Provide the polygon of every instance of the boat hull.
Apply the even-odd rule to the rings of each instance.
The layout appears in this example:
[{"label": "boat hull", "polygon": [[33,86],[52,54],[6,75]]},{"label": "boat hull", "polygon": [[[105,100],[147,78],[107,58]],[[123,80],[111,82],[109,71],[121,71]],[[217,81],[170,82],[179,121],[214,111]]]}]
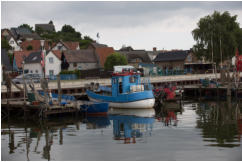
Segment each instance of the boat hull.
[{"label": "boat hull", "polygon": [[93,115],[103,115],[107,114],[109,107],[109,103],[105,102],[88,102],[88,104],[84,104],[80,105],[80,108],[81,112],[88,113],[86,114]]},{"label": "boat hull", "polygon": [[[123,103],[115,102],[109,102],[109,107],[118,108],[139,108],[137,109],[144,108],[153,108],[155,101],[155,99],[153,98],[149,98],[151,99],[137,100],[139,101],[127,102],[121,102]],[[100,100],[92,98],[89,95],[89,99],[92,101],[98,102],[102,102],[102,100]]]}]

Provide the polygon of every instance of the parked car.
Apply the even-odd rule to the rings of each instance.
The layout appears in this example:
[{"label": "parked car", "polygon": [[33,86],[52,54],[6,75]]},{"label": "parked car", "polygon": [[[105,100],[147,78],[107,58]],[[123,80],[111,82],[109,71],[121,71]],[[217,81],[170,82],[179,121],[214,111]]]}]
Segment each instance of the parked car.
[{"label": "parked car", "polygon": [[[31,78],[34,83],[39,83],[41,78],[42,78],[42,75],[38,74],[24,74],[25,80],[26,83],[30,83],[31,82]],[[14,83],[19,84],[23,84],[24,82],[23,78],[23,74],[22,74],[18,76],[12,80]]]}]

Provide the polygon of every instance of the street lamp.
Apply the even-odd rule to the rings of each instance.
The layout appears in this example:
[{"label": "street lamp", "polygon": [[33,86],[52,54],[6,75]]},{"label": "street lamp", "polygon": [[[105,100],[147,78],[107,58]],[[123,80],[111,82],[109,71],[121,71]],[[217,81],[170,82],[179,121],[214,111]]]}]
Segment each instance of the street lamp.
[{"label": "street lamp", "polygon": [[41,51],[43,51],[44,44],[45,40],[40,40],[41,47]]},{"label": "street lamp", "polygon": [[25,77],[24,70],[25,72],[24,68],[25,62],[23,59],[22,63],[22,67],[23,79],[22,77],[24,85],[23,86],[23,90],[24,96],[23,94],[24,98],[24,104],[26,104],[26,91],[27,89],[25,79]]},{"label": "street lamp", "polygon": [[40,40],[41,48],[41,55],[42,61],[42,65],[44,76],[45,79],[45,57],[44,44],[45,40]]}]

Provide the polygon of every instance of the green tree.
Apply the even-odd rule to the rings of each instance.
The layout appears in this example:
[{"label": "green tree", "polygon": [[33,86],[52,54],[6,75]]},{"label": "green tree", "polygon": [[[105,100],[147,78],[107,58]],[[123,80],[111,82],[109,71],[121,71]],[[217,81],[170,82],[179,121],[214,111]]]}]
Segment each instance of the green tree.
[{"label": "green tree", "polygon": [[31,45],[27,46],[26,50],[27,49],[29,51],[33,50],[33,48]]},{"label": "green tree", "polygon": [[6,51],[10,50],[11,48],[11,47],[6,39],[7,38],[3,38],[1,41],[1,47],[2,49],[6,49]]},{"label": "green tree", "polygon": [[76,32],[74,28],[70,25],[66,25],[66,24],[62,27],[61,32],[66,33],[75,33]]},{"label": "green tree", "polygon": [[18,26],[18,28],[26,28],[30,30],[32,33],[33,31],[33,27],[29,26],[31,25],[25,24],[21,24],[23,25]]},{"label": "green tree", "polygon": [[[205,59],[219,63],[221,60],[220,54],[222,51],[222,60],[229,59],[235,55],[235,51],[238,47],[240,52],[242,50],[241,45],[242,44],[241,40],[241,36],[242,36],[238,21],[236,23],[237,15],[233,16],[231,16],[229,12],[220,13],[216,11],[211,15],[206,16],[202,18],[201,18],[197,24],[198,27],[192,31],[192,33],[193,37],[197,44],[193,46],[193,50],[195,54],[196,54],[198,58],[205,57]],[[212,56],[212,50],[213,52],[213,59]]]},{"label": "green tree", "polygon": [[35,30],[36,33],[40,35],[42,35],[44,31],[43,30],[43,29],[37,26]]},{"label": "green tree", "polygon": [[116,52],[116,53],[113,54],[107,57],[107,58],[104,65],[105,70],[113,70],[113,66],[120,65],[127,65],[128,63],[128,62],[125,56],[122,55]]},{"label": "green tree", "polygon": [[9,60],[11,65],[13,64],[13,56],[14,58],[13,53],[8,53]]}]

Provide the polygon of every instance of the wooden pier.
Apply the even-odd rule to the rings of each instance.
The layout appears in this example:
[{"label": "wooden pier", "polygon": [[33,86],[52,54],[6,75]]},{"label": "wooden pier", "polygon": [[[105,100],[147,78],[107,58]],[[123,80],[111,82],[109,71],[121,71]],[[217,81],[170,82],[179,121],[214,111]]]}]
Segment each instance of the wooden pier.
[{"label": "wooden pier", "polygon": [[7,118],[5,117],[10,117],[11,115],[16,116],[20,116],[26,118],[34,118],[32,119],[40,118],[44,119],[49,117],[50,115],[67,114],[75,114],[75,115],[79,113],[79,108],[78,110],[76,106],[66,104],[65,106],[53,105],[48,106],[44,104],[41,103],[37,105],[34,105],[20,99],[12,99],[8,100],[4,99],[5,100],[1,100],[1,104],[2,108],[1,107],[2,115],[2,119]]},{"label": "wooden pier", "polygon": [[[211,79],[215,79],[217,75],[218,79],[221,75],[218,73],[216,74],[194,74],[186,75],[168,76],[164,76],[150,77],[150,81],[154,87],[159,87],[168,83],[171,84],[179,86],[193,85],[197,85],[200,83],[200,79],[211,78]],[[61,81],[61,94],[69,94],[79,96],[84,95],[88,87],[85,85],[92,83],[99,83],[100,85],[107,86],[111,86],[111,81],[108,77],[108,79],[83,79],[75,80],[67,81],[69,80],[63,81]],[[54,93],[58,93],[58,87],[56,81],[50,81],[48,84],[49,89]],[[22,93],[17,88],[12,86],[12,97],[15,98],[23,97]],[[8,98],[7,97],[7,89],[5,85],[1,85],[1,91],[2,99]],[[36,90],[41,90],[41,86],[38,82],[34,84]],[[23,88],[23,84],[19,84],[19,86]],[[242,77],[242,72],[240,75],[241,79]],[[232,72],[231,75],[232,77]]]},{"label": "wooden pier", "polygon": [[236,89],[232,87],[233,88],[228,88],[227,86],[213,87],[205,87],[200,84],[196,85],[191,85],[183,86],[184,93],[183,94],[185,98],[191,98],[201,100],[208,100],[213,99],[226,100],[227,97],[231,97],[235,98],[242,99],[242,87]]}]

